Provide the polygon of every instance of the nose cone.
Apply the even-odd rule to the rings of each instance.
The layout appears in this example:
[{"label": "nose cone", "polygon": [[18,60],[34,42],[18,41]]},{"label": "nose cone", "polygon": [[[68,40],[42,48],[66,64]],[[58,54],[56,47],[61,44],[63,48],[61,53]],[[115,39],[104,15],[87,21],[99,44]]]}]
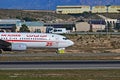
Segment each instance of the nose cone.
[{"label": "nose cone", "polygon": [[69,46],[75,45],[74,44],[74,42],[70,40],[69,42]]}]

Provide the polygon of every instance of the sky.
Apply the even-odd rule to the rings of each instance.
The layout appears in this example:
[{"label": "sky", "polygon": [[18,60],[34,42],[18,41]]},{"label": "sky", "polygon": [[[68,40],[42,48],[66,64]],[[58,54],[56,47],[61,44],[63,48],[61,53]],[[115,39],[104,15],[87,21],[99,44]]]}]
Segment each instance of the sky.
[{"label": "sky", "polygon": [[120,5],[120,0],[0,0],[0,8],[7,9],[31,9],[46,10],[55,10],[57,5],[88,5],[92,6],[97,5]]}]

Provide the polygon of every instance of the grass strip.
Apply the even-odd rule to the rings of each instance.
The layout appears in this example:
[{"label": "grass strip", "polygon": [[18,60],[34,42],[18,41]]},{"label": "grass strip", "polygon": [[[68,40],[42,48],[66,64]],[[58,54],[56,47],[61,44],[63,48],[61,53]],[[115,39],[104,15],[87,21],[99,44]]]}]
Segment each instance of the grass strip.
[{"label": "grass strip", "polygon": [[0,80],[119,80],[120,78],[120,70],[0,70]]}]

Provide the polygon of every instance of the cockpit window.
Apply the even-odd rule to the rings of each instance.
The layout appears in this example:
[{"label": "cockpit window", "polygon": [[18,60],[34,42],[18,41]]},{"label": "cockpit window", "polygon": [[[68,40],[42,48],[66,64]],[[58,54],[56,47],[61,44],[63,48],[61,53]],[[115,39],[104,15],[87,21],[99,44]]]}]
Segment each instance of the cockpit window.
[{"label": "cockpit window", "polygon": [[68,38],[63,38],[63,40],[68,40]]}]

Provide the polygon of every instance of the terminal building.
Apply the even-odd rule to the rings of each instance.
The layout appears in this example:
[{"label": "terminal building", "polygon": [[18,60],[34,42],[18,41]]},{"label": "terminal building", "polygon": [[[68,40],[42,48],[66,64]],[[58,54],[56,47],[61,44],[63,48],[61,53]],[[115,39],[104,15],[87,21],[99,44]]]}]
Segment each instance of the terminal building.
[{"label": "terminal building", "polygon": [[80,5],[78,6],[74,5],[76,6],[70,5],[68,6],[57,6],[56,13],[61,14],[78,14],[86,12],[99,13],[107,13],[105,12],[112,13],[120,13],[120,5],[112,5],[106,6],[108,5],[101,6],[103,5],[97,6],[90,6]]},{"label": "terminal building", "polygon": [[39,21],[33,22],[28,22],[22,21],[18,19],[0,19],[0,32],[4,32],[2,31],[7,32],[19,32],[20,28],[20,26],[21,28],[24,23],[29,29],[30,31],[31,32],[39,31],[45,33],[46,32],[46,28],[42,25],[45,23],[41,22],[37,22]]},{"label": "terminal building", "polygon": [[89,12],[90,10],[90,6],[80,5],[82,6],[57,6],[56,13],[61,14],[77,14],[85,12]]}]

